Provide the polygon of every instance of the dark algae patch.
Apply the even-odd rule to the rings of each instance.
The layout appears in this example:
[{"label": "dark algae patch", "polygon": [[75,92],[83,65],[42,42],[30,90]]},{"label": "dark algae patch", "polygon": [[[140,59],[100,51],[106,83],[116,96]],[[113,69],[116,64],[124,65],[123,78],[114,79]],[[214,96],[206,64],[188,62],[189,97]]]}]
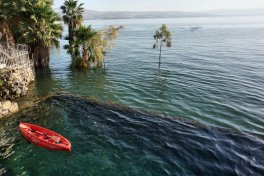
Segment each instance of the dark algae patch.
[{"label": "dark algae patch", "polygon": [[[68,94],[55,94],[40,102],[35,106],[25,109],[13,116],[6,118],[0,120],[0,174],[6,175],[123,175],[235,175],[264,175],[264,146],[263,148],[264,141],[262,136],[258,136],[244,132],[235,132],[223,129],[198,125],[194,123],[166,118],[156,115],[108,104],[101,103],[96,101]],[[71,141],[73,146],[73,150],[71,154],[65,152],[49,151],[28,143],[22,137],[18,131],[17,125],[19,121],[23,121],[40,125],[60,133]]]}]

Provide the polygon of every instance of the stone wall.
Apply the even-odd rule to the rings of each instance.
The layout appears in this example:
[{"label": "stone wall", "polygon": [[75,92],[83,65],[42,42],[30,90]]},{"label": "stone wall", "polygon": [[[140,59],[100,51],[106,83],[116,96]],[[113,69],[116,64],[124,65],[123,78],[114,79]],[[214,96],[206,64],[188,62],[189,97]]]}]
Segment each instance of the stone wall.
[{"label": "stone wall", "polygon": [[26,95],[26,94],[28,90],[28,85],[35,80],[35,76],[33,71],[29,67],[28,69],[24,68],[14,68],[6,67],[2,69],[0,69],[0,100],[9,100]]},{"label": "stone wall", "polygon": [[18,111],[18,107],[17,103],[9,101],[15,99],[15,98],[23,96],[27,94],[29,84],[35,80],[35,76],[34,71],[30,68],[18,68],[6,67],[1,69],[0,70],[0,117],[2,117],[11,113]]}]

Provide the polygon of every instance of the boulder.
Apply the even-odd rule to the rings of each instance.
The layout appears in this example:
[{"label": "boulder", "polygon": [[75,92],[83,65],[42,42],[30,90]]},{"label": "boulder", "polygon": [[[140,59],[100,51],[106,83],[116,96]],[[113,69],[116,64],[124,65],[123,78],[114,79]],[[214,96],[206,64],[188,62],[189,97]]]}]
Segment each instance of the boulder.
[{"label": "boulder", "polygon": [[20,95],[22,91],[20,91],[22,90],[18,88],[16,91],[16,95]]},{"label": "boulder", "polygon": [[7,97],[9,94],[9,90],[5,89],[4,88],[3,92]]},{"label": "boulder", "polygon": [[27,87],[23,87],[22,89],[22,93],[21,93],[23,96],[26,95],[26,94],[28,90],[28,88]]},{"label": "boulder", "polygon": [[11,103],[8,99],[7,101],[3,102],[2,107],[2,109],[6,109],[6,110],[10,108],[12,104]]},{"label": "boulder", "polygon": [[9,112],[9,110],[5,109],[3,109],[1,113],[3,116],[8,114]]},{"label": "boulder", "polygon": [[13,113],[18,111],[19,110],[18,106],[19,105],[15,102],[14,101],[9,109],[10,113]]}]

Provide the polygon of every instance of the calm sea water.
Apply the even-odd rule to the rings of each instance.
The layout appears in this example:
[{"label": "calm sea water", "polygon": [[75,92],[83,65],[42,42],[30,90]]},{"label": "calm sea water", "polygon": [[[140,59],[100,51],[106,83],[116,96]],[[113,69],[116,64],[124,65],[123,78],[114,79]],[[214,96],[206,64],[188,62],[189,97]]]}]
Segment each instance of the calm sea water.
[{"label": "calm sea water", "polygon": [[[264,134],[264,123],[263,119],[264,107],[264,17],[230,17],[226,18],[190,18],[168,19],[114,20],[86,21],[86,24],[92,24],[97,30],[109,25],[122,25],[126,26],[120,33],[114,49],[106,57],[107,62],[105,71],[96,69],[87,71],[73,71],[69,69],[71,58],[62,50],[58,51],[54,50],[52,54],[51,65],[51,79],[45,78],[50,81],[42,82],[38,89],[44,90],[45,93],[59,89],[74,93],[93,97],[126,105],[130,107],[152,111],[165,115],[189,119],[208,124],[246,130]],[[158,69],[158,50],[153,50],[153,35],[156,29],[163,23],[167,24],[173,35],[173,47],[168,49],[164,48],[163,52],[161,69]]]},{"label": "calm sea water", "polygon": [[[263,175],[264,170],[263,165],[264,103],[264,17],[221,17],[215,18],[145,19],[85,21],[98,29],[110,25],[125,25],[124,29],[120,31],[116,46],[106,57],[107,62],[105,70],[96,68],[85,71],[70,69],[71,58],[63,49],[51,51],[51,61],[49,70],[41,70],[37,72],[38,80],[31,88],[31,94],[25,98],[29,100],[33,97],[44,96],[60,90],[75,94],[94,98],[102,101],[153,113],[157,115],[124,109],[117,106],[99,104],[79,98],[63,95],[53,97],[32,109],[25,110],[19,114],[0,121],[2,128],[0,136],[0,149],[1,153],[0,170],[8,175],[50,175],[54,174],[63,175],[67,173],[79,175]],[[17,132],[16,121],[25,121],[39,124],[59,132],[68,137],[72,141],[74,148],[73,156],[68,156],[64,153],[46,151],[26,143]],[[153,34],[163,23],[167,24],[173,35],[173,47],[168,49],[164,48],[161,68],[158,70],[158,51],[152,49],[154,41]],[[62,39],[61,46],[67,42]]]}]

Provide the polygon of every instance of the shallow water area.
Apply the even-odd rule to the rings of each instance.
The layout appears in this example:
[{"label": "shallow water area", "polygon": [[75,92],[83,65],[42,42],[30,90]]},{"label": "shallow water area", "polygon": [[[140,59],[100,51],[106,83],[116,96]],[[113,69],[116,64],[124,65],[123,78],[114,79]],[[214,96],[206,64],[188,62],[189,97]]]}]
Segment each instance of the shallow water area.
[{"label": "shallow water area", "polygon": [[[264,171],[264,167],[263,148],[264,140],[259,136],[216,128],[210,128],[192,123],[173,120],[156,115],[152,115],[127,108],[123,108],[115,105],[106,104],[80,97],[67,94],[59,94],[50,97],[34,107],[26,109],[12,117],[1,119],[0,148],[1,152],[0,161],[0,171],[6,175],[257,175],[263,175]],[[18,132],[18,121],[23,121],[40,125],[60,133],[71,141],[73,148],[72,153],[68,153],[59,151],[49,151],[28,143]]]}]

